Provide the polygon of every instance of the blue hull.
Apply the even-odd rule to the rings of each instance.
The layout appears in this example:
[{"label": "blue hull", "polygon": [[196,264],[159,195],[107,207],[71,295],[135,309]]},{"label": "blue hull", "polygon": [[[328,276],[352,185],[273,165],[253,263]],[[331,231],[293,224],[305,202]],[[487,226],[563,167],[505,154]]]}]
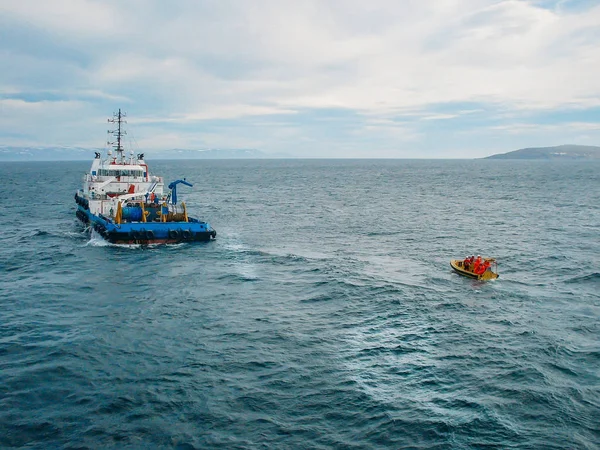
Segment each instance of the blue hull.
[{"label": "blue hull", "polygon": [[216,231],[207,223],[191,217],[188,222],[139,222],[116,224],[104,216],[92,214],[84,205],[78,205],[76,215],[82,223],[93,229],[109,242],[116,244],[150,244],[211,241],[210,240],[216,238]]}]

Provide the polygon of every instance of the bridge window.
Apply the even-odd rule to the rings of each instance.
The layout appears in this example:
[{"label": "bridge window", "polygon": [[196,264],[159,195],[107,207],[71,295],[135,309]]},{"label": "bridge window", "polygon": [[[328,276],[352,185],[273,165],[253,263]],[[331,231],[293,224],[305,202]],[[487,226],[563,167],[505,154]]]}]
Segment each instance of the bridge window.
[{"label": "bridge window", "polygon": [[[140,177],[145,176],[145,173],[140,170],[116,170],[98,169],[98,175],[101,176],[120,177],[118,176]],[[92,173],[95,175],[95,172]]]}]

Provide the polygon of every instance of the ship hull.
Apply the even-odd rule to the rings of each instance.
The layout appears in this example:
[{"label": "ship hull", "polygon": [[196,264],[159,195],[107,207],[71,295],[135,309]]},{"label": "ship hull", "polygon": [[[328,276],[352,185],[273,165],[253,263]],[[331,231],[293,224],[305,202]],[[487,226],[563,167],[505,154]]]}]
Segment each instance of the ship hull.
[{"label": "ship hull", "polygon": [[118,225],[106,217],[93,214],[83,206],[78,205],[76,216],[79,221],[90,229],[95,231],[108,242],[121,245],[128,245],[171,244],[187,242],[207,242],[216,238],[216,232],[209,224],[190,217],[188,222],[142,222],[126,223]]}]

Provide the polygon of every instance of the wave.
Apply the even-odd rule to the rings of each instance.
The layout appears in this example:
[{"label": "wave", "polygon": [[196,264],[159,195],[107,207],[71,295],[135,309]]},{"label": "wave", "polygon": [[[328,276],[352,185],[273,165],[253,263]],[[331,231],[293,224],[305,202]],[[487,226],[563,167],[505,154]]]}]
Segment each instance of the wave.
[{"label": "wave", "polygon": [[575,277],[567,280],[564,282],[568,284],[579,283],[596,283],[600,282],[600,273],[596,272],[593,272],[593,273],[586,275]]},{"label": "wave", "polygon": [[[89,240],[89,241],[86,242],[85,246],[100,247],[109,247],[114,245],[105,240],[98,234],[94,231],[93,230]],[[128,246],[123,246],[126,247],[130,247]]]},{"label": "wave", "polygon": [[336,296],[333,296],[325,294],[318,294],[320,295],[313,296],[309,298],[301,299],[300,302],[303,303],[315,303],[331,301],[336,299]]},{"label": "wave", "polygon": [[227,281],[248,282],[255,282],[259,280],[258,277],[251,274],[233,273],[228,273],[217,277],[217,280],[222,281]]},{"label": "wave", "polygon": [[372,232],[367,232],[366,235],[367,237],[382,236],[394,236],[402,234],[404,234],[400,231],[370,231]]}]

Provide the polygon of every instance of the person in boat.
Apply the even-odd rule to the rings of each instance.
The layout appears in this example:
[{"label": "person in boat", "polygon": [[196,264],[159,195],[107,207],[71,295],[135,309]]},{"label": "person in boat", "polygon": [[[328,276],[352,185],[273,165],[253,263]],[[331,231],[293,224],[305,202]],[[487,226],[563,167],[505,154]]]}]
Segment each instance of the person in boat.
[{"label": "person in boat", "polygon": [[480,255],[477,255],[477,256],[474,261],[472,267],[472,271],[477,274],[478,271],[481,264],[482,264],[482,260]]},{"label": "person in boat", "polygon": [[474,270],[474,273],[478,275],[482,275],[487,271],[490,266],[490,262],[486,260],[476,269],[478,270]]},{"label": "person in boat", "polygon": [[491,265],[489,261],[487,260],[485,260],[482,266],[483,266],[484,270],[484,272],[488,270],[489,269]]},{"label": "person in boat", "polygon": [[469,256],[467,256],[463,261],[463,267],[465,270],[469,270],[470,265],[470,261],[471,261]]},{"label": "person in boat", "polygon": [[472,255],[468,257],[468,264],[466,268],[466,269],[471,271],[473,270],[474,260],[475,262],[475,257],[476,256]]}]

